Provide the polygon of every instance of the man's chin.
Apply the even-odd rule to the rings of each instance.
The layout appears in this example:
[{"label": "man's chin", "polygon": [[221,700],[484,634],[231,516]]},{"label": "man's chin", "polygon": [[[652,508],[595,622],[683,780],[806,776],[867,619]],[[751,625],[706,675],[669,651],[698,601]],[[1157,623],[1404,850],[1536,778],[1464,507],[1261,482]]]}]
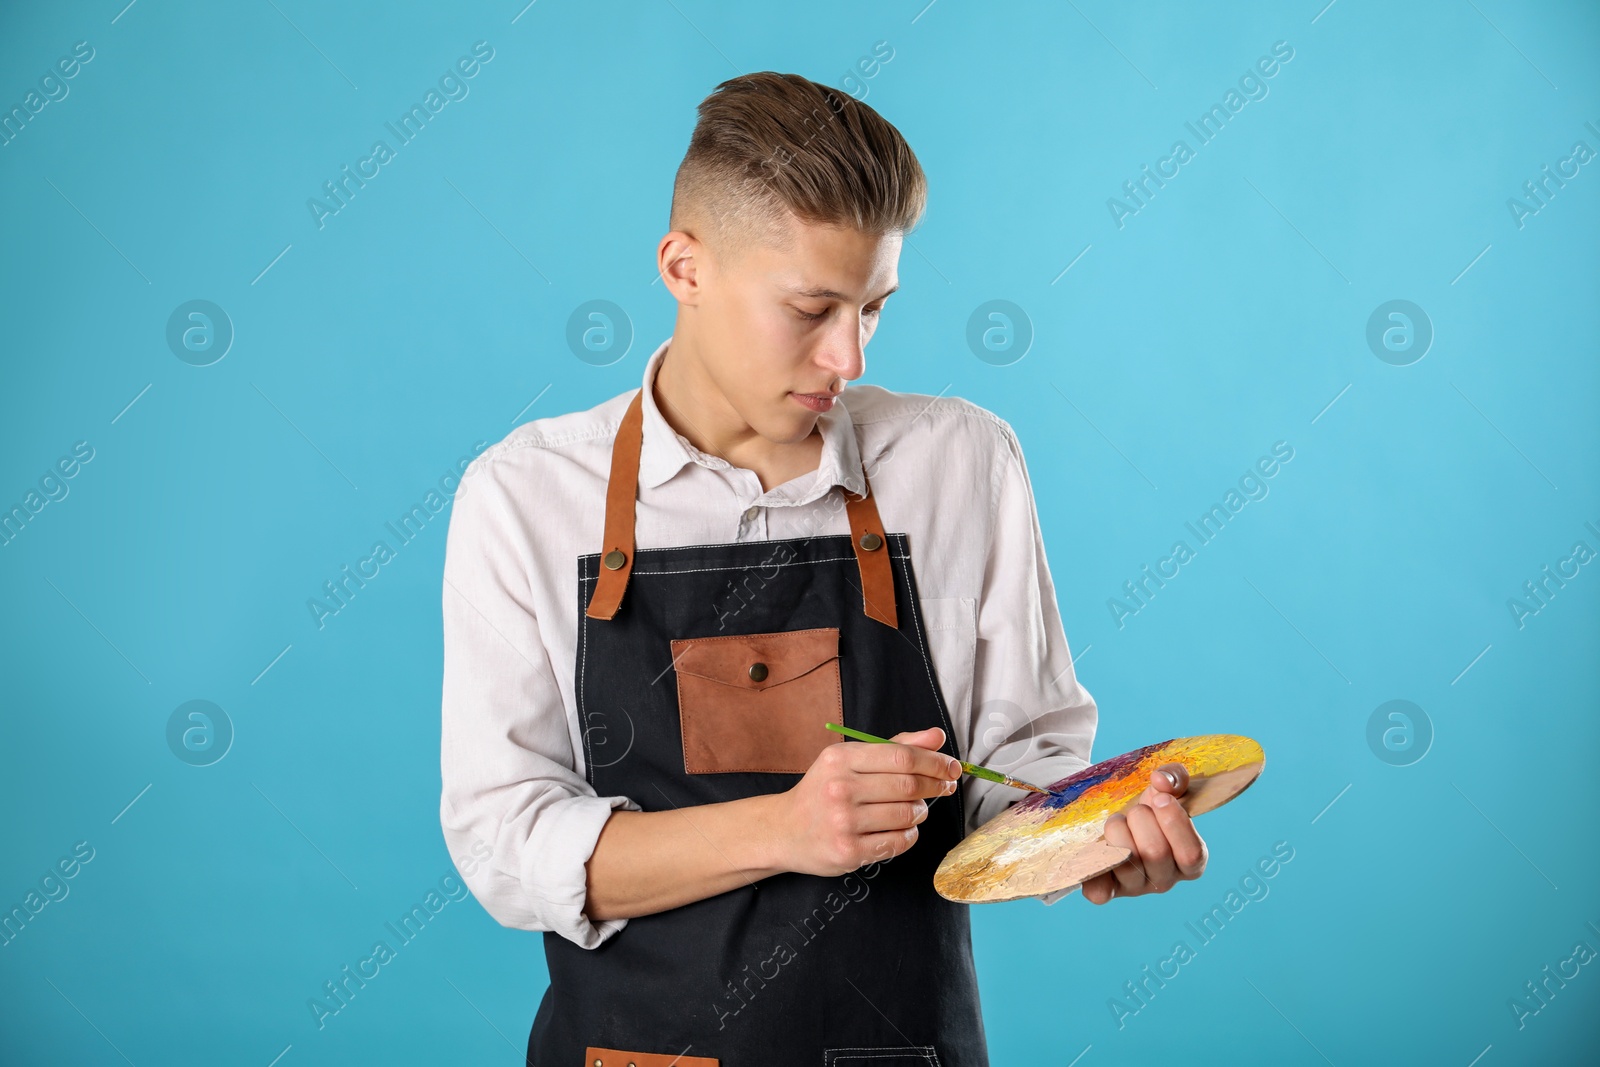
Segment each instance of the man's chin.
[{"label": "man's chin", "polygon": [[780,409],[756,428],[766,439],[782,444],[798,444],[813,434],[817,428],[818,414],[807,410],[801,405],[786,397]]}]

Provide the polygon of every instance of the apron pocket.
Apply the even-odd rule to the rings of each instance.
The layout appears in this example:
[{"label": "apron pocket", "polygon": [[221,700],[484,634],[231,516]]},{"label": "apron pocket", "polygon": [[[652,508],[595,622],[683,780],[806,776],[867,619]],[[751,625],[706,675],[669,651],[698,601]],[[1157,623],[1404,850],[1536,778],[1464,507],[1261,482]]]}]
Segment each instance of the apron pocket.
[{"label": "apron pocket", "polygon": [[824,1051],[824,1067],[901,1067],[923,1067],[940,1064],[934,1045],[924,1046],[914,1046],[828,1049]]},{"label": "apron pocket", "polygon": [[589,1046],[585,1049],[584,1067],[719,1067],[719,1058],[656,1053],[634,1052]]},{"label": "apron pocket", "polygon": [[685,772],[691,774],[738,772],[804,773],[826,746],[844,740],[844,736],[823,728],[828,721],[843,726],[839,657],[839,627],[827,627],[792,631],[671,640],[671,649],[676,675]]}]

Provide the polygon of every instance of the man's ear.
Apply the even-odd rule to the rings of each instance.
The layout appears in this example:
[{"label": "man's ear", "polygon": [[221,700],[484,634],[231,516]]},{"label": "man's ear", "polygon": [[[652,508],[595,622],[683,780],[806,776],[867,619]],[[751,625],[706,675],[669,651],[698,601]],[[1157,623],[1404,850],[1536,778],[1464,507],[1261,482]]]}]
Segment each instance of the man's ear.
[{"label": "man's ear", "polygon": [[701,247],[697,240],[684,231],[674,230],[665,235],[658,246],[658,271],[663,282],[678,302],[691,305],[697,303],[700,293],[698,270],[699,261],[696,257]]}]

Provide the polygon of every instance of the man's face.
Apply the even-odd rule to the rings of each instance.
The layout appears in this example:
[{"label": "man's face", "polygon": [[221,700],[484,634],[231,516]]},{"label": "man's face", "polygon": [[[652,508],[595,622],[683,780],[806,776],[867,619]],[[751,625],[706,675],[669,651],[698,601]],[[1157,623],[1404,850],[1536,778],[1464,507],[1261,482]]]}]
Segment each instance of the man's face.
[{"label": "man's face", "polygon": [[[741,419],[769,440],[788,444],[805,439],[847,381],[859,378],[865,370],[864,348],[875,331],[888,295],[898,287],[897,265],[902,239],[898,233],[874,238],[849,227],[815,225],[789,219],[791,250],[781,250],[763,242],[753,244],[731,264],[700,263],[696,337],[706,371]],[[796,397],[808,394],[826,399],[808,405]]]}]

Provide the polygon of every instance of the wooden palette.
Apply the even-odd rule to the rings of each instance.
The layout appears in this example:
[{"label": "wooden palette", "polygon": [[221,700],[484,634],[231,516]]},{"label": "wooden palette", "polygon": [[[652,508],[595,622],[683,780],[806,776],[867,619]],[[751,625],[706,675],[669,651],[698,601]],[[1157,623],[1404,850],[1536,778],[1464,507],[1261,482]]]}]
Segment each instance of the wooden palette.
[{"label": "wooden palette", "polygon": [[1241,735],[1214,734],[1174,739],[1140,748],[1084,769],[1047,787],[1060,795],[1030,793],[967,836],[943,858],[934,876],[935,891],[948,900],[971,903],[997,902],[1054,894],[1047,904],[1077,885],[1122,863],[1132,852],[1104,840],[1107,818],[1132,806],[1150,784],[1150,774],[1162,764],[1181,763],[1189,772],[1188,790],[1178,799],[1191,817],[1216,809],[1242,793],[1262,773],[1265,754],[1257,741]]}]

